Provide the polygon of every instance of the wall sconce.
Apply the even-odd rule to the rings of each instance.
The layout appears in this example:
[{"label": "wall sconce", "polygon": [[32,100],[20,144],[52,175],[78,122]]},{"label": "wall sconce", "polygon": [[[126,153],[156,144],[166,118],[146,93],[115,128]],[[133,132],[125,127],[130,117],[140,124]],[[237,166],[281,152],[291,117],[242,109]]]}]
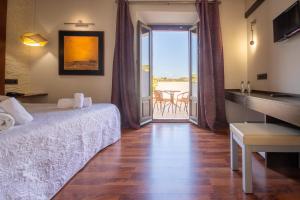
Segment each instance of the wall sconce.
[{"label": "wall sconce", "polygon": [[251,39],[250,44],[252,47],[255,43],[254,38],[254,32],[253,27],[256,23],[256,20],[253,20],[251,23]]},{"label": "wall sconce", "polygon": [[86,27],[93,26],[96,24],[94,23],[86,23],[81,20],[78,20],[78,22],[67,22],[63,24],[66,25],[74,25],[76,27]]}]

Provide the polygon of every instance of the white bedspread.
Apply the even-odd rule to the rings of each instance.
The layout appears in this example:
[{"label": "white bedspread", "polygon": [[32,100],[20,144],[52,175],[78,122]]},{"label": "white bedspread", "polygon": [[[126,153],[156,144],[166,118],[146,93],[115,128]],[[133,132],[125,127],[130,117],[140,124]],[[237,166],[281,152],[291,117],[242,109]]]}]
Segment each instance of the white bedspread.
[{"label": "white bedspread", "polygon": [[25,107],[33,114],[34,120],[28,124],[14,127],[6,131],[0,132],[0,199],[3,200],[30,200],[49,199],[53,197],[71,177],[77,173],[97,152],[120,139],[120,117],[118,109],[114,106],[110,104],[96,104],[88,108],[69,110],[61,110],[55,109],[56,105],[46,104],[32,104]]}]

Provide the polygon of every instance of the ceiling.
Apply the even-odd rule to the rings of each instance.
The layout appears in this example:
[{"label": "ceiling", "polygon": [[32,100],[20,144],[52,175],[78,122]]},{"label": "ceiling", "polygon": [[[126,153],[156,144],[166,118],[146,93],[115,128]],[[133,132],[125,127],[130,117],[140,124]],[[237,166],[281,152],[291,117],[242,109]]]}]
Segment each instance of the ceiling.
[{"label": "ceiling", "polygon": [[196,23],[198,18],[197,13],[192,11],[188,12],[181,12],[163,11],[143,11],[138,13],[138,16],[140,20],[147,24],[192,24]]}]

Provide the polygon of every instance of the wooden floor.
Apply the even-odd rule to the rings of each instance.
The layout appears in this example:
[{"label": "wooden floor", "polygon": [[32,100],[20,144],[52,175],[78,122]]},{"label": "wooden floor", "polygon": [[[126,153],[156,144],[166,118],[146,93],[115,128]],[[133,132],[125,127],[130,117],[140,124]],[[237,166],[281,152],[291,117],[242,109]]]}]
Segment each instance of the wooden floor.
[{"label": "wooden floor", "polygon": [[263,160],[255,154],[253,163],[254,173],[254,195],[243,195],[241,182],[242,175],[240,171],[232,172],[229,167],[229,135],[221,134],[217,135],[208,131],[199,129],[191,124],[157,124],[149,125],[139,130],[133,131],[123,131],[122,140],[101,152],[56,195],[55,200],[74,200],[78,199],[91,200],[198,200],[212,199],[216,200],[255,199],[288,199],[295,200],[300,199],[300,169],[284,169],[279,172],[265,168]]}]

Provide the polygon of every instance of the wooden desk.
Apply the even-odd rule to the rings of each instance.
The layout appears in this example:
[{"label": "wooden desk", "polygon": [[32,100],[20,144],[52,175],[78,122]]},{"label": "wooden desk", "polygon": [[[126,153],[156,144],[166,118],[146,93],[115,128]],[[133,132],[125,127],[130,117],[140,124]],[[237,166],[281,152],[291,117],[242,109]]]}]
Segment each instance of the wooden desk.
[{"label": "wooden desk", "polygon": [[276,97],[272,97],[271,95],[276,93],[267,92],[255,91],[250,95],[246,94],[242,94],[242,93],[235,90],[227,90],[225,96],[225,98],[230,101],[240,104],[250,109],[264,114],[268,117],[272,117],[283,121],[291,124],[295,126],[300,127],[300,96],[296,95],[288,94],[282,94],[286,96]]},{"label": "wooden desk", "polygon": [[[243,107],[265,114],[265,123],[273,123],[280,124],[286,126],[291,126],[295,128],[300,128],[300,95],[290,94],[286,94],[270,92],[258,91],[252,91],[251,95],[243,94],[237,90],[227,90],[225,94],[225,98],[230,101],[245,106]],[[299,162],[299,158],[298,154],[293,153],[289,154],[275,153],[266,153],[266,165],[269,167],[286,166],[293,167],[297,166]],[[274,97],[274,96],[278,95],[280,96]]]}]

